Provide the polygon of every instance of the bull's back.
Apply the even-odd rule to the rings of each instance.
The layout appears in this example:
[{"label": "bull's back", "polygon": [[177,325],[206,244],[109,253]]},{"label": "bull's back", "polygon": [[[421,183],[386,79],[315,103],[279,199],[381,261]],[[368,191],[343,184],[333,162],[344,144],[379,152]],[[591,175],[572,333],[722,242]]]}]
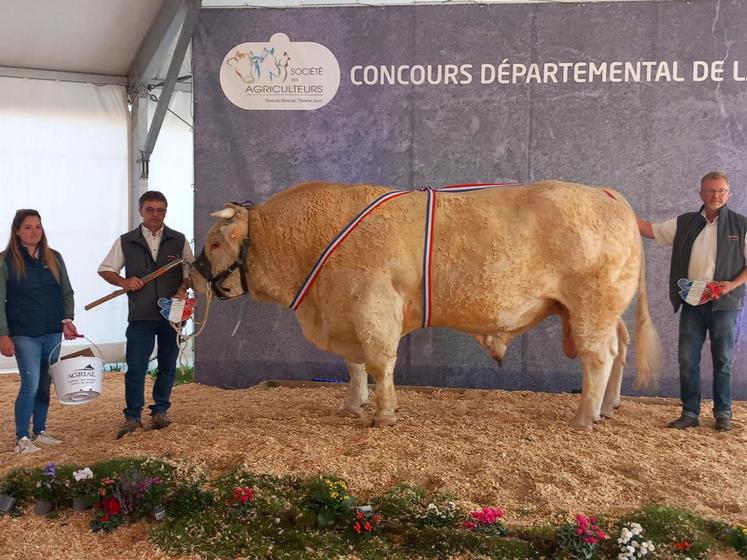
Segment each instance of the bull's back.
[{"label": "bull's back", "polygon": [[448,325],[474,320],[478,323],[503,317],[508,321],[535,305],[553,301],[567,302],[571,293],[600,282],[611,284],[620,281],[620,291],[632,294],[637,278],[639,242],[634,214],[620,194],[612,190],[555,181],[547,181],[520,187],[498,188],[470,193],[441,195],[437,212],[432,281],[435,305],[441,305],[440,312],[433,315]]}]

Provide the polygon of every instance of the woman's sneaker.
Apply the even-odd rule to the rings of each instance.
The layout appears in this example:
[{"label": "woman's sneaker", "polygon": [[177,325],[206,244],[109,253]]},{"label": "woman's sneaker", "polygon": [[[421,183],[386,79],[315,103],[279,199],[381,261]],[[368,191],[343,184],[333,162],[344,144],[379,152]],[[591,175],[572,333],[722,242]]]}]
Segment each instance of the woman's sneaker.
[{"label": "woman's sneaker", "polygon": [[36,452],[41,451],[41,449],[35,445],[28,437],[24,437],[17,441],[17,444],[14,451],[18,454],[28,454]]},{"label": "woman's sneaker", "polygon": [[35,436],[33,441],[35,444],[50,445],[57,445],[62,443],[62,440],[57,439],[48,434],[46,431],[43,431],[36,435]]}]

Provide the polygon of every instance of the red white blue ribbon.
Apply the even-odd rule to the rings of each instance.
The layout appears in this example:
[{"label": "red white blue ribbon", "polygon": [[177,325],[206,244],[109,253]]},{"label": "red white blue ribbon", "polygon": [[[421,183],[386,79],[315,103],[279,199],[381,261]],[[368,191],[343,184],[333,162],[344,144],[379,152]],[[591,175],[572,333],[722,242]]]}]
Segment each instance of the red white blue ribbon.
[{"label": "red white blue ribbon", "polygon": [[429,327],[431,320],[432,291],[431,274],[431,267],[433,247],[433,239],[435,219],[436,195],[436,191],[429,187],[425,187],[425,191],[427,196],[425,223],[423,262],[423,309],[422,328]]},{"label": "red white blue ribbon", "polygon": [[358,225],[365,217],[378,207],[389,200],[408,194],[412,191],[394,191],[385,194],[377,198],[361,211],[329,244],[319,257],[306,278],[304,282],[289,306],[293,311],[297,310],[323,266],[334,251]]},{"label": "red white blue ribbon", "polygon": [[[431,323],[432,307],[432,270],[433,240],[435,224],[436,192],[446,193],[465,192],[507,186],[517,186],[517,183],[471,183],[465,184],[450,185],[436,189],[428,187],[418,190],[425,191],[427,196],[425,226],[423,260],[423,315],[422,328],[429,327]],[[332,254],[359,223],[375,209],[390,200],[409,193],[418,191],[404,191],[398,190],[384,194],[373,201],[356,216],[330,243],[317,260],[290,305],[290,309],[297,310],[323,266]]]}]

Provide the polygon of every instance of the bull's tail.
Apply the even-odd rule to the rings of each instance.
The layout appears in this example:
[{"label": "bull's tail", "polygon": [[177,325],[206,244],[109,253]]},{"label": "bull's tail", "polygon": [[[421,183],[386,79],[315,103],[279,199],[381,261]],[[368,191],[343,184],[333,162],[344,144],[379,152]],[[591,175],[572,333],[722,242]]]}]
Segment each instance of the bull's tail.
[{"label": "bull's tail", "polygon": [[637,295],[636,328],[636,361],[637,377],[634,383],[636,389],[651,386],[656,384],[662,363],[660,339],[651,319],[649,310],[646,286],[645,261],[645,255],[641,241],[641,255],[639,279]]}]

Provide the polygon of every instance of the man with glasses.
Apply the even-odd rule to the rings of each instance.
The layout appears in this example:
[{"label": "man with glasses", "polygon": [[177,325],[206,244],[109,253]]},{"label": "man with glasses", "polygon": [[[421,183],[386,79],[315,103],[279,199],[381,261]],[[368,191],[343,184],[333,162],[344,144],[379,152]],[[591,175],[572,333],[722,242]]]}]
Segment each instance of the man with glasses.
[{"label": "man with glasses", "polygon": [[[144,285],[141,278],[176,259],[183,258],[190,263],[194,258],[185,235],[164,225],[168,199],[159,191],[147,191],[139,198],[139,212],[143,222],[140,226],[118,238],[97,271],[109,283],[127,290],[129,305],[126,352],[127,370],[125,377],[125,421],[116,434],[118,439],[143,427],[140,418],[144,403],[144,382],[155,341],[158,345],[157,357],[158,367],[152,394],[154,402],[150,407],[153,429],[166,428],[171,422],[167,414],[170,404],[170,396],[174,381],[178,348],[175,332],[168,321],[161,316],[157,302],[159,298],[185,297],[190,281],[187,266],[177,267]],[[118,273],[124,266],[125,278]]]},{"label": "man with glasses", "polygon": [[[720,171],[711,171],[702,178],[699,196],[704,204],[698,212],[690,212],[660,224],[652,224],[639,218],[638,222],[641,235],[655,240],[660,244],[673,246],[670,273],[669,294],[676,313],[681,306],[678,354],[682,408],[681,416],[667,425],[671,428],[684,429],[698,426],[701,400],[700,373],[701,351],[707,332],[710,340],[713,369],[713,390],[715,429],[722,432],[732,430],[731,372],[737,320],[742,307],[747,276],[747,218],[726,206],[730,193],[728,177]],[[681,300],[678,283],[681,278],[718,283],[719,298],[699,305],[691,305]]]}]

